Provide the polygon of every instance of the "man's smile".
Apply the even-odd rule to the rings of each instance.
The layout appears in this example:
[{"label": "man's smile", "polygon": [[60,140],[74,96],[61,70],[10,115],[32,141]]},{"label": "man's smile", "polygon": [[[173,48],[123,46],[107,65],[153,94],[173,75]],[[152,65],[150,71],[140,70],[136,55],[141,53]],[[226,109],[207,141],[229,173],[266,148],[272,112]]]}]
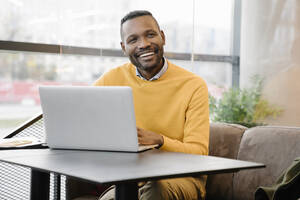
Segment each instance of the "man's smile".
[{"label": "man's smile", "polygon": [[144,57],[148,57],[154,55],[154,52],[149,52],[147,53],[148,52],[144,53],[138,56],[142,58]]},{"label": "man's smile", "polygon": [[156,48],[152,49],[154,50],[150,49],[141,51],[137,53],[135,57],[140,60],[143,61],[152,60],[156,55],[157,57],[158,49]]}]

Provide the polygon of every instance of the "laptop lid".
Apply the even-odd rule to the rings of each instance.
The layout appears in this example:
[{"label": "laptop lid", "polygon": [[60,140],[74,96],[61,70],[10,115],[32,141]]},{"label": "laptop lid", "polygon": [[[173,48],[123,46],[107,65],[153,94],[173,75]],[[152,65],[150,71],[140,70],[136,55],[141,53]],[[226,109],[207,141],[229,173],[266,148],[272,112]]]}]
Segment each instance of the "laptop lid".
[{"label": "laptop lid", "polygon": [[39,90],[46,134],[46,142],[50,148],[77,149],[96,150],[119,151],[127,151],[138,152],[138,143],[132,91],[130,87],[122,86],[40,86]]}]

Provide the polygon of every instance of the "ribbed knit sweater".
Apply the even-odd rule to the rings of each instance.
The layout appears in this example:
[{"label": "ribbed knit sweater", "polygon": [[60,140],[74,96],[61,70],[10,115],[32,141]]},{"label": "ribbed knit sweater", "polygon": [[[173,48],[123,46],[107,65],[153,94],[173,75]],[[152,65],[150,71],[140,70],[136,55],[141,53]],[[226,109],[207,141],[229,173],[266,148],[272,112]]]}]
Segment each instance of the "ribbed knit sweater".
[{"label": "ribbed knit sweater", "polygon": [[130,63],[125,64],[119,67],[113,69],[106,73],[97,80],[93,85],[100,86],[131,86],[133,93],[136,121],[137,126],[143,129],[155,132],[162,135],[164,139],[164,144],[160,149],[168,151],[207,155],[209,142],[209,117],[208,94],[207,87],[204,81],[198,76],[167,61],[168,63],[168,70],[157,80],[151,81],[143,80],[136,76],[136,67]]}]

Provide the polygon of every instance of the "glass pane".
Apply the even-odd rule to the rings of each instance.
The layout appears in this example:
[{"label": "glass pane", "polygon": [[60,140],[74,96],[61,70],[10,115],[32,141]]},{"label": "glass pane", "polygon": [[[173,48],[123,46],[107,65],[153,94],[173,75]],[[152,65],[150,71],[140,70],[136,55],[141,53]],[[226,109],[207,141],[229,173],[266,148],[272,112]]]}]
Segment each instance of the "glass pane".
[{"label": "glass pane", "polygon": [[231,37],[232,20],[233,12],[233,0],[209,0],[195,0],[195,23],[194,52],[198,54],[211,54],[230,55]]},{"label": "glass pane", "polygon": [[23,122],[41,112],[38,89],[38,85],[90,85],[107,70],[111,68],[122,64],[128,61],[128,58],[108,57],[76,56],[64,56],[49,54],[10,53],[0,53],[0,137],[4,135]]},{"label": "glass pane", "polygon": [[194,73],[198,75],[206,81],[208,88],[210,94],[218,98],[221,97],[223,91],[231,87],[232,77],[232,68],[231,64],[227,63],[215,62],[195,62],[187,61],[171,60],[173,63]]},{"label": "glass pane", "polygon": [[[59,55],[49,54],[17,53],[0,53],[0,136],[4,134],[29,118],[41,112],[38,90],[38,85],[90,85],[107,70],[118,66],[128,61],[128,58],[110,57],[80,56]],[[214,95],[219,95],[219,88],[229,87],[231,82],[231,65],[226,63],[196,62],[193,63],[189,61],[171,60],[174,64],[178,65],[199,75],[207,82],[210,92]]]},{"label": "glass pane", "polygon": [[116,0],[112,1],[86,0],[84,2],[81,0],[28,0],[24,1],[20,0],[2,0],[0,10],[0,22],[1,26],[6,28],[0,30],[0,40],[20,41],[53,44],[61,44],[65,45],[120,49],[120,38],[119,33],[120,19],[129,11],[137,9],[145,9],[151,11],[157,19],[165,33],[166,37],[166,51],[192,53],[192,43],[194,40],[194,45],[195,53],[212,54],[229,54],[230,44],[231,17],[232,13],[231,8],[232,0],[223,1],[217,0],[195,0],[195,35],[193,41],[193,1],[165,0],[139,1],[141,0]]},{"label": "glass pane", "polygon": [[[213,54],[229,54],[231,21],[230,17],[232,13],[231,8],[232,0],[222,1],[214,0],[210,1],[204,0],[184,1],[174,0],[158,0],[148,1],[130,0],[126,1],[122,0],[107,1],[87,0],[83,2],[79,0],[29,0],[25,1],[19,0],[3,0],[0,6],[0,25],[6,29],[0,29],[0,40],[34,42],[39,43],[56,44],[102,48],[120,49],[120,39],[119,32],[120,20],[129,10],[142,9],[150,10],[157,19],[165,33],[166,37],[165,51],[174,52],[191,53],[194,46],[194,53]],[[52,54],[10,53],[1,52],[0,57],[0,134],[9,130],[40,111],[37,85],[44,84],[63,85],[61,84],[85,85],[90,84],[98,78],[104,71],[128,61],[128,58],[83,56],[61,56]],[[214,85],[226,87],[231,84],[231,65],[226,63],[216,63],[181,61],[177,60],[173,62],[198,74],[206,80],[210,89]],[[193,9],[195,18],[193,27]]]}]

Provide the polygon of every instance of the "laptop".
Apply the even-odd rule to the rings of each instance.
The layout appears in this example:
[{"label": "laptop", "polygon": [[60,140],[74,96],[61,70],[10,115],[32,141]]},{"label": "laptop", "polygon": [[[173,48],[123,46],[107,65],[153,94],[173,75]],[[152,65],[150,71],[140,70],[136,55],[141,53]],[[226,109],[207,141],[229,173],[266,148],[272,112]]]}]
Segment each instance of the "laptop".
[{"label": "laptop", "polygon": [[46,135],[46,142],[49,147],[55,149],[71,149],[90,150],[113,151],[138,152],[144,151],[155,147],[156,145],[139,146],[136,127],[132,89],[126,86],[40,86],[39,91]]}]

